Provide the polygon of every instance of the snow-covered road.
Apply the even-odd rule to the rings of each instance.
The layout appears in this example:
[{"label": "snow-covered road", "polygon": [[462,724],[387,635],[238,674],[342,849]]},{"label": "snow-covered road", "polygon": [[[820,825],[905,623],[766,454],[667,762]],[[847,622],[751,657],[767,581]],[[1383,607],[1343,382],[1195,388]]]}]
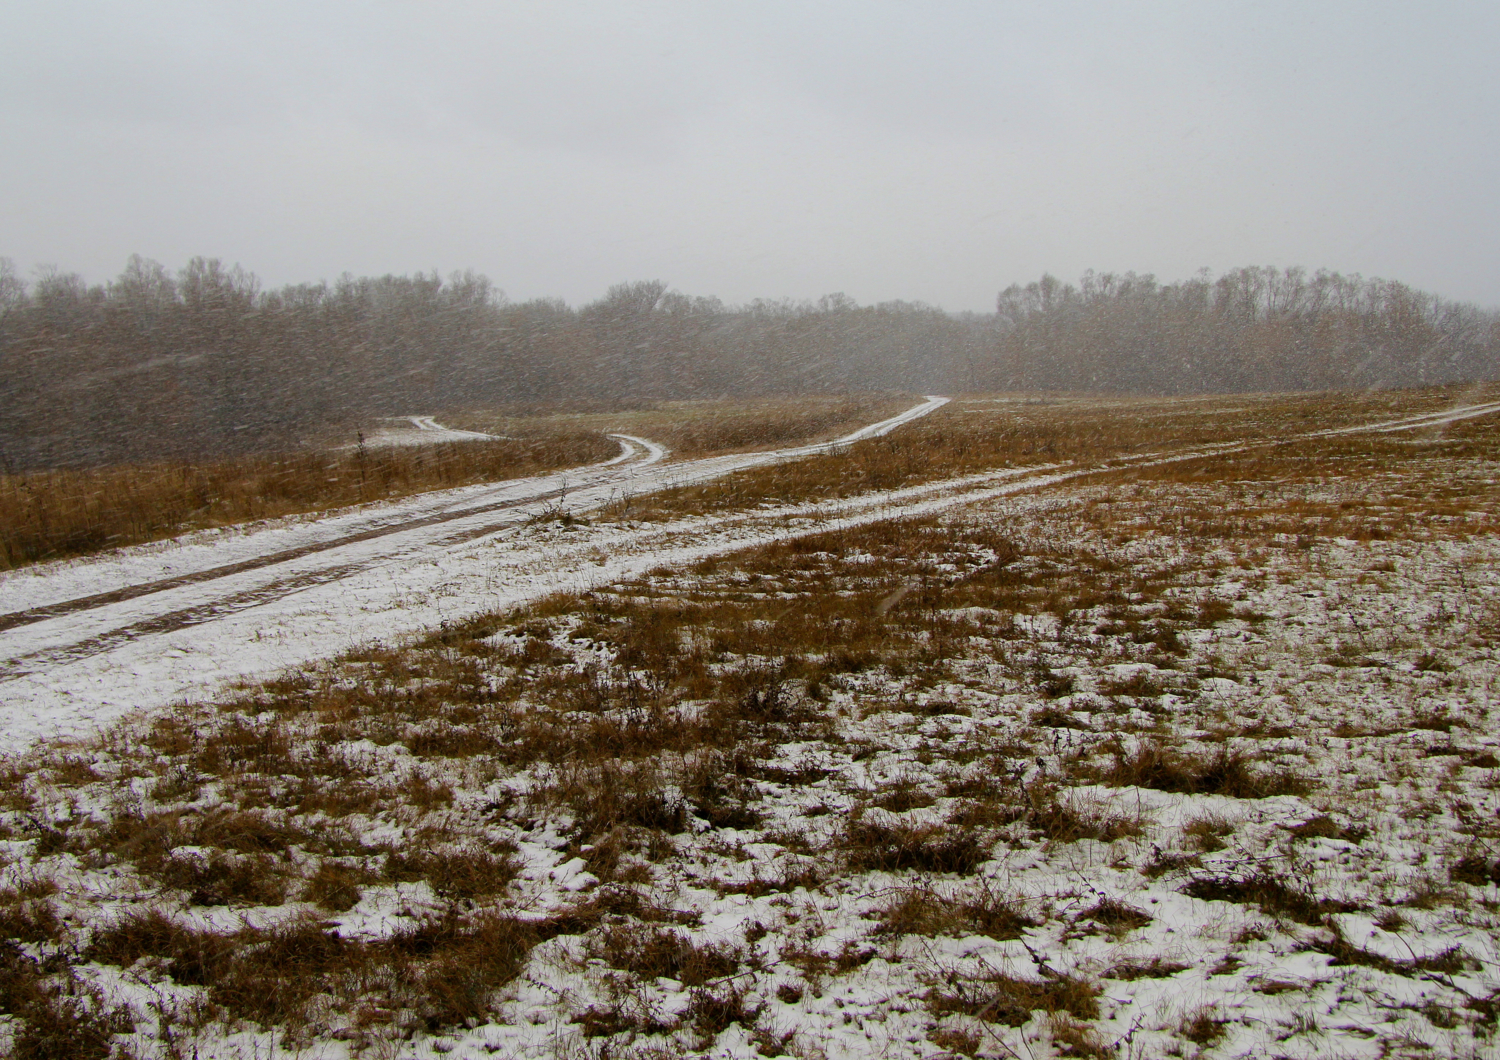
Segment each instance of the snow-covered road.
[{"label": "snow-covered road", "polygon": [[[947,399],[932,397],[904,413],[831,443],[669,464],[664,449],[644,439],[618,435],[623,452],[610,462],[561,474],[442,492],[325,516],[219,530],[100,556],[13,572],[0,583],[0,750],[19,750],[51,735],[81,733],[128,713],[212,695],[230,682],[256,679],[372,641],[387,640],[559,591],[582,591],[651,570],[804,534],[1001,497],[1111,470],[1185,460],[1277,443],[1277,438],[1134,456],[1087,467],[1049,465],[991,472],[857,497],[652,524],[571,525],[538,516],[597,507],[618,499],[819,453],[888,432],[941,406]],[[1302,436],[1423,429],[1500,410],[1500,402]]]},{"label": "snow-covered road", "polygon": [[412,446],[451,442],[493,440],[496,436],[479,432],[449,428],[429,416],[411,416],[391,422],[362,440],[363,444],[372,448]]},{"label": "snow-covered road", "polygon": [[[666,450],[649,440],[615,434],[623,452],[606,463],[552,475],[445,491],[333,513],[216,530],[89,558],[23,569],[0,578],[0,747],[20,748],[48,735],[83,730],[131,711],[212,693],[228,681],[262,676],[375,639],[389,638],[566,585],[587,584],[567,564],[577,541],[537,516],[596,507],[617,499],[820,453],[888,432],[940,407],[948,399],[931,396],[905,412],[833,442],[675,463],[665,463]],[[587,565],[595,578],[614,566],[597,548],[635,552],[628,539],[651,536],[625,531],[592,545]]]}]

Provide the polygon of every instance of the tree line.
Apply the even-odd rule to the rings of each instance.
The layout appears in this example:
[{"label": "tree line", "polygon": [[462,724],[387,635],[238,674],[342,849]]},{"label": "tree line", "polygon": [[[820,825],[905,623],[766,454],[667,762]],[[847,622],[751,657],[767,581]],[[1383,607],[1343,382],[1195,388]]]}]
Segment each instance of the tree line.
[{"label": "tree line", "polygon": [[474,274],[354,277],[266,290],[251,272],[198,257],[176,272],[135,255],[115,281],[90,287],[77,274],[41,269],[28,282],[0,258],[0,461],[12,469],[227,455],[284,447],[380,416],[484,407],[627,406],[671,399],[878,391],[1081,390],[1177,393],[1404,386],[1500,377],[1500,316],[1390,282],[1326,272],[1248,268],[1168,285],[1138,274],[1086,274],[1076,287],[1049,277],[1000,292],[995,314],[955,314],[913,301],[863,306],[840,294],[809,302],[759,300],[739,307],[674,291],[659,280],[618,284],[597,301],[575,308],[555,299],[510,302],[485,276]]}]

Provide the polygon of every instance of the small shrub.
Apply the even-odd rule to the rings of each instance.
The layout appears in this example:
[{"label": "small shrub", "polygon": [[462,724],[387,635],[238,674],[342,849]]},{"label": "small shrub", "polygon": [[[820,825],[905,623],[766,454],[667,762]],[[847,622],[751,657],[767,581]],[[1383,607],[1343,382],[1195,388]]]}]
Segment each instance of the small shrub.
[{"label": "small shrub", "polygon": [[727,948],[697,944],[674,931],[655,926],[625,925],[606,930],[595,944],[598,955],[613,967],[628,971],[644,979],[670,978],[689,986],[700,986],[711,980],[734,974],[739,968],[738,958]]},{"label": "small shrub", "polygon": [[1056,1013],[1064,1012],[1081,1019],[1092,1020],[1099,1016],[1098,998],[1101,989],[1085,980],[1065,975],[1039,980],[1028,980],[998,974],[984,978],[959,982],[947,988],[930,991],[926,998],[928,1007],[935,1015],[962,1014],[989,1022],[1018,1027],[1029,1021],[1033,1012]]},{"label": "small shrub", "polygon": [[1026,928],[1037,926],[1041,922],[1026,914],[1018,901],[1005,901],[986,889],[975,898],[948,898],[927,889],[911,888],[880,911],[879,933],[891,935],[914,934],[928,936],[946,935],[956,937],[978,934],[1002,941],[1021,937]]},{"label": "small shrub", "polygon": [[324,861],[309,880],[302,896],[304,900],[313,902],[326,909],[338,912],[347,911],[357,905],[361,897],[361,884],[367,881],[366,874],[329,862]]},{"label": "small shrub", "polygon": [[851,867],[858,871],[915,871],[970,874],[988,858],[988,848],[973,833],[947,824],[912,825],[907,823],[889,824],[870,821],[861,817],[850,821],[840,841]]},{"label": "small shrub", "polygon": [[1283,915],[1306,924],[1318,925],[1324,923],[1330,914],[1349,911],[1355,907],[1346,903],[1322,899],[1265,871],[1258,871],[1248,876],[1207,876],[1194,879],[1182,889],[1182,893],[1201,900],[1260,905],[1261,910],[1273,915]]}]

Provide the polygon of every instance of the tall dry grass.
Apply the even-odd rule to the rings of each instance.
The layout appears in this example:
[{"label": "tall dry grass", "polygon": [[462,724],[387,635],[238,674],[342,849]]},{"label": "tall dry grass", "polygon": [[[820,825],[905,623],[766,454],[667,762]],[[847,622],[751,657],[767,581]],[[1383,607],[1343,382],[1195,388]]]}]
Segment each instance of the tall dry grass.
[{"label": "tall dry grass", "polygon": [[187,531],[414,494],[423,491],[523,476],[603,460],[617,452],[617,443],[592,431],[568,430],[523,437],[409,448],[356,449],[275,454],[208,463],[161,463],[78,470],[58,470],[0,476],[0,570],[164,538]]},{"label": "tall dry grass", "polygon": [[[575,428],[628,433],[647,437],[668,447],[675,456],[688,458],[724,452],[750,450],[831,440],[910,408],[920,400],[914,395],[870,394],[729,400],[664,402],[640,409],[583,412],[572,414],[555,412],[534,414],[559,425],[566,423]],[[445,415],[444,423],[489,433],[512,434],[514,420],[493,411]]]},{"label": "tall dry grass", "polygon": [[[181,1042],[242,1020],[280,1029],[289,1046],[311,1046],[336,1025],[366,1051],[495,1018],[496,989],[528,971],[532,948],[556,937],[610,978],[609,994],[565,994],[551,1017],[618,1044],[655,1038],[665,1056],[739,1023],[773,1055],[784,1043],[756,1005],[795,1004],[902,944],[926,951],[928,937],[1022,939],[1033,928],[1120,941],[1152,923],[1152,906],[1099,892],[1079,903],[1024,897],[987,861],[1019,850],[1076,879],[1078,840],[1112,844],[1110,872],[1202,900],[1244,906],[1257,923],[1289,922],[1335,963],[1402,977],[1459,970],[1458,949],[1404,962],[1345,941],[1333,917],[1359,898],[1387,931],[1422,904],[1376,882],[1365,894],[1287,871],[1289,843],[1319,838],[1361,842],[1352,788],[1289,747],[1389,740],[1367,758],[1371,777],[1461,751],[1475,770],[1495,763],[1457,716],[1424,712],[1457,696],[1464,663],[1434,677],[1433,629],[1382,642],[1386,662],[1364,667],[1415,720],[1377,731],[1346,729],[1352,696],[1308,694],[1293,734],[1284,705],[1234,669],[1302,625],[1251,610],[1257,575],[1295,577],[1305,549],[1289,531],[1348,538],[1361,515],[1339,498],[1370,496],[1368,520],[1385,519],[1395,498],[1448,498],[1452,508],[1410,509],[1411,541],[1493,510],[1500,421],[1469,421],[1434,439],[1366,435],[1321,439],[1103,478],[1041,510],[992,510],[835,529],[451,624],[400,647],[368,646],[339,661],[278,679],[218,707],[183,707],[85,746],[65,745],[0,765],[0,828],[33,851],[0,899],[0,976],[9,976],[19,1037],[75,1027],[72,1054],[105,1057],[115,1014],[43,988],[82,969],[45,967],[32,953],[62,953],[127,970],[144,957],[161,981],[198,989],[211,1005],[179,1005]],[[1020,1027],[1041,1015],[1074,1056],[1100,1056],[1098,966],[1058,960],[1046,975],[942,975],[919,998],[933,1018]],[[323,917],[354,907],[368,890],[422,881],[433,899],[386,939],[362,941],[331,934]],[[810,911],[733,937],[695,933],[701,907],[673,908],[686,878],[700,895],[788,896],[762,908]],[[580,858],[599,884],[536,917],[536,878],[516,873],[539,828],[563,839],[559,859]],[[878,900],[872,937],[825,946],[810,912],[825,900]],[[106,870],[141,905],[72,901],[67,919],[54,881]],[[1454,894],[1500,880],[1500,865],[1465,837],[1446,862]],[[1106,979],[1166,978],[1186,968],[1141,936]],[[1181,825],[1153,818],[1128,788],[1219,800]],[[1494,622],[1476,610],[1440,640],[1480,660]],[[685,1010],[648,1004],[660,977],[676,978],[693,1002]],[[1214,1019],[1202,1005],[1182,1018],[1186,1041],[1211,1039]],[[1229,802],[1295,793],[1310,807],[1228,809]],[[178,915],[184,904],[224,910],[216,921]],[[1212,640],[1198,635],[1231,621],[1246,628]],[[1344,585],[1384,572],[1349,564]],[[89,814],[39,814],[56,805],[90,805]],[[1243,698],[1227,701],[1220,677],[1243,683]],[[1307,523],[1309,494],[1331,521]],[[1459,771],[1427,774],[1455,792]],[[1442,724],[1443,743],[1410,740]],[[775,963],[756,945],[774,930]]]},{"label": "tall dry grass", "polygon": [[[617,513],[631,519],[655,519],[769,503],[791,503],[891,489],[993,469],[1050,464],[1075,466],[1234,442],[1269,443],[1308,432],[1430,413],[1456,404],[1494,400],[1500,388],[1464,386],[1352,394],[1236,395],[1171,399],[1064,396],[1040,398],[968,395],[884,437],[863,441],[836,453],[768,467],[631,501]],[[1316,445],[1363,451],[1375,436],[1358,435],[1319,440]],[[1196,464],[1174,464],[1164,474],[1181,475]],[[1461,434],[1462,425],[1454,425],[1446,434]]]}]

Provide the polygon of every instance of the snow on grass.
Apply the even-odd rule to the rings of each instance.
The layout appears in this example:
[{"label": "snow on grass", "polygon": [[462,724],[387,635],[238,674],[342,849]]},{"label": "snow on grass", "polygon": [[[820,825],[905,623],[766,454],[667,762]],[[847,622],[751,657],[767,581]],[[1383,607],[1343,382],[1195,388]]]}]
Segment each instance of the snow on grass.
[{"label": "snow on grass", "polygon": [[[373,646],[224,700],[132,720],[97,741],[46,745],[7,764],[0,898],[12,1049],[31,1048],[51,1027],[72,1027],[68,1055],[211,1055],[590,1056],[1473,1056],[1491,1053],[1499,1010],[1500,754],[1494,699],[1500,629],[1499,434],[1476,420],[1419,449],[1395,437],[1329,439],[1123,471],[1020,495],[1002,493],[900,519],[851,517],[786,540],[677,554],[669,565],[613,567],[559,595],[451,623],[404,647]],[[552,522],[527,531],[584,555],[619,529]]]},{"label": "snow on grass", "polygon": [[[0,631],[0,709],[6,745],[17,749],[46,736],[82,732],[125,713],[212,694],[234,680],[262,677],[378,639],[392,638],[487,609],[593,581],[611,564],[605,553],[632,555],[623,569],[643,569],[642,547],[663,547],[660,532],[641,537],[625,526],[579,551],[575,542],[527,532],[539,525],[574,529],[571,511],[589,510],[645,492],[832,451],[861,438],[881,436],[942,406],[947,399],[931,397],[901,413],[833,442],[662,465],[665,451],[648,440],[619,436],[629,458],[555,475],[448,491],[336,513],[316,521],[291,518],[2,575],[7,611],[0,619],[27,618],[22,612],[60,609]],[[731,525],[711,545],[677,543],[676,555],[736,546],[758,537]],[[69,607],[112,592],[121,598],[74,610]]]}]

